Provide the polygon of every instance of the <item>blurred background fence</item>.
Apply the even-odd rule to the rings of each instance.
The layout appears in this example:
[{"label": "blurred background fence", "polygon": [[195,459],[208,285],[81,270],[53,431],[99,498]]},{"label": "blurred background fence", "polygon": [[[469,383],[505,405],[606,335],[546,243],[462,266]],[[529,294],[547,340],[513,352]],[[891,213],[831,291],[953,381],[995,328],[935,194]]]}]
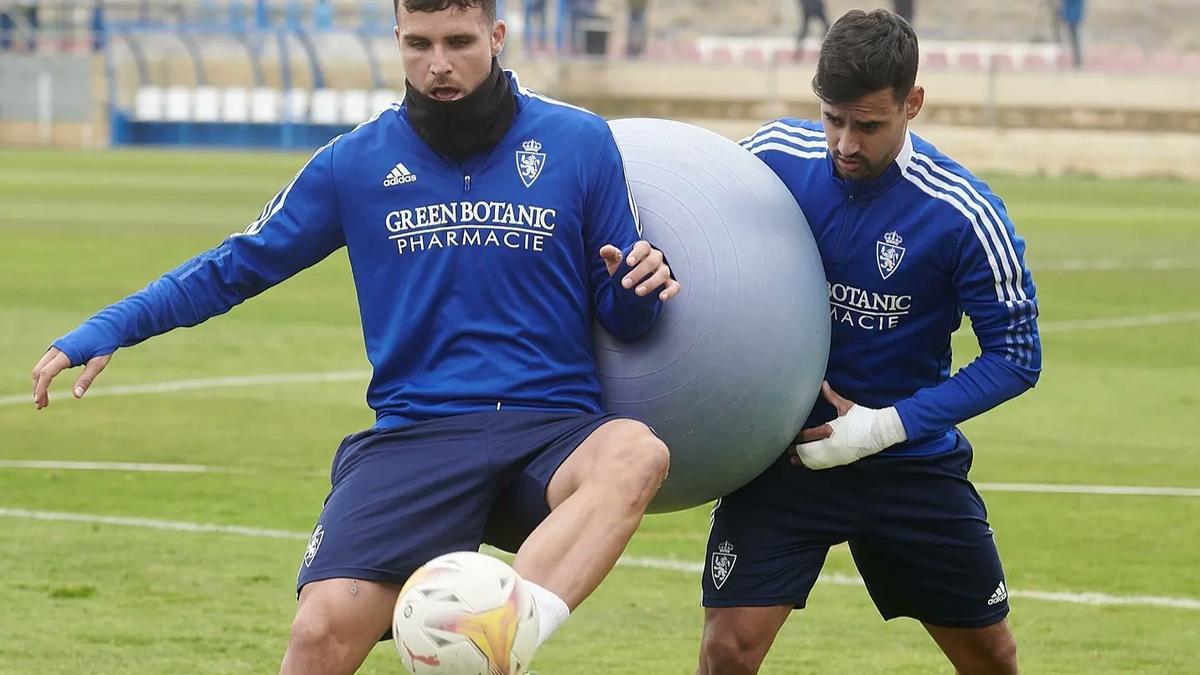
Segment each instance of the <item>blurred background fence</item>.
[{"label": "blurred background fence", "polygon": [[[99,147],[130,144],[297,148],[316,147],[403,96],[404,77],[392,32],[394,21],[390,0],[92,0],[0,0],[0,145]],[[922,39],[922,82],[929,94],[917,127],[949,151],[984,169],[1025,172],[1200,176],[1200,3],[1195,0],[1100,1],[1056,0],[924,0],[861,2],[832,0],[822,3],[830,21],[851,7],[890,7],[908,14]],[[814,116],[818,106],[809,86],[824,24],[813,19],[802,36],[800,0],[499,0],[499,14],[510,24],[510,40],[501,61],[521,74],[522,84],[610,116],[661,116],[696,122],[736,138],[771,116]]]}]

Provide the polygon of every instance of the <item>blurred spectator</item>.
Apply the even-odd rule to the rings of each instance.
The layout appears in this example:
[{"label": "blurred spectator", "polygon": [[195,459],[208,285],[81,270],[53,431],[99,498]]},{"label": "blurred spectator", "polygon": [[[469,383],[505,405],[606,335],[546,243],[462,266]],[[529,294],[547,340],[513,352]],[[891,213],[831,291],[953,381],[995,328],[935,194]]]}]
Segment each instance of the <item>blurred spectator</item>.
[{"label": "blurred spectator", "polygon": [[1078,70],[1082,65],[1082,54],[1079,31],[1084,16],[1084,0],[1062,0],[1061,9],[1061,19],[1067,28],[1067,34],[1071,50],[1073,67]]},{"label": "blurred spectator", "polygon": [[914,8],[915,0],[894,0],[894,12],[906,20],[910,25],[913,24],[914,16]]},{"label": "blurred spectator", "polygon": [[825,13],[825,4],[824,0],[798,0],[801,14],[800,22],[797,37],[797,49],[801,49],[808,34],[809,22],[815,19],[823,24],[822,37],[828,30],[830,25]]},{"label": "blurred spectator", "polygon": [[26,0],[21,10],[25,17],[30,31],[26,49],[31,52],[36,51],[37,45],[37,33],[39,26],[38,0]]},{"label": "blurred spectator", "polygon": [[527,54],[537,50],[542,51],[546,50],[547,30],[547,0],[524,0],[524,15],[523,44]]},{"label": "blurred spectator", "polygon": [[645,52],[647,41],[647,31],[646,14],[649,0],[628,0],[627,56],[636,58]]},{"label": "blurred spectator", "polygon": [[[0,6],[0,51],[7,51],[16,48],[31,52],[36,50],[37,30],[39,24],[38,9],[36,0],[25,0],[21,2],[11,3],[8,7]],[[21,41],[21,36],[25,36],[25,41]]]},{"label": "blurred spectator", "polygon": [[92,40],[91,45],[92,50],[98,52],[104,50],[106,43],[107,35],[104,11],[104,5],[102,0],[93,0],[92,8],[90,16],[90,24]]},{"label": "blurred spectator", "polygon": [[11,49],[12,41],[15,25],[12,17],[8,10],[0,8],[0,51],[7,51]]}]

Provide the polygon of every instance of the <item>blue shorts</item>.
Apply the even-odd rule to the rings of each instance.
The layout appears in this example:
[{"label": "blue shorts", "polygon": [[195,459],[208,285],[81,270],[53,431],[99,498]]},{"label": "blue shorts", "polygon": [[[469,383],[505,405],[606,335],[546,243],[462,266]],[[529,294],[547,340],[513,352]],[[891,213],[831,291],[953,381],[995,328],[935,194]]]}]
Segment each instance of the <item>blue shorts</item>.
[{"label": "blue shorts", "polygon": [[1008,615],[1007,585],[983,501],[967,478],[973,455],[970,445],[960,433],[955,448],[946,454],[922,457],[874,455],[847,466],[818,471],[792,465],[785,455],[745,487],[720,500],[714,509],[703,580],[703,605],[710,608],[785,605],[803,608],[831,547],[846,541],[872,600],[885,620],[905,615],[938,626],[970,628],[990,626]]},{"label": "blue shorts", "polygon": [[545,490],[560,465],[597,428],[619,415],[501,410],[452,416],[387,430],[371,429],[345,437],[335,455],[331,471],[331,489],[303,557],[297,581],[297,593],[306,583],[337,577],[402,584],[418,566],[439,555],[458,550],[477,550],[482,542],[513,552],[550,512]]}]

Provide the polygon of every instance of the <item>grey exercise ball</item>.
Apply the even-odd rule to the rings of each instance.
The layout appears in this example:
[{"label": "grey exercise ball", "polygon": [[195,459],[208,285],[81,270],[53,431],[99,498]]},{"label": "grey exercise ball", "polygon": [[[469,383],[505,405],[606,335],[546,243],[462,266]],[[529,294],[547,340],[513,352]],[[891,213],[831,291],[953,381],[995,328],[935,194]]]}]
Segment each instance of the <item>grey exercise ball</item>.
[{"label": "grey exercise ball", "polygon": [[596,341],[600,378],[609,411],[633,415],[649,423],[671,450],[670,474],[649,509],[659,513],[692,507],[726,494],[748,482],[778,458],[802,426],[817,397],[828,357],[830,324],[826,282],[819,254],[803,212],[779,178],[755,156],[723,137],[693,125],[659,119],[623,119],[610,124],[620,148],[646,239],[662,250],[684,290],[664,306],[660,321],[644,340],[623,344],[597,328]]}]

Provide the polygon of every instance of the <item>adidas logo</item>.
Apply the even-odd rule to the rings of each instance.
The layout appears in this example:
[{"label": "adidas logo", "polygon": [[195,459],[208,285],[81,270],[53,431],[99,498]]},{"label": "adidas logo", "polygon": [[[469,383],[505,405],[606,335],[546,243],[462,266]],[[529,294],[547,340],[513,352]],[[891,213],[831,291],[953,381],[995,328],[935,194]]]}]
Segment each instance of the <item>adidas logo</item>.
[{"label": "adidas logo", "polygon": [[995,605],[1006,600],[1007,596],[1007,590],[1004,582],[1002,580],[987,602],[989,606]]},{"label": "adidas logo", "polygon": [[397,185],[413,182],[417,180],[417,176],[409,171],[402,163],[398,163],[390,172],[383,182],[384,187],[391,187]]}]

